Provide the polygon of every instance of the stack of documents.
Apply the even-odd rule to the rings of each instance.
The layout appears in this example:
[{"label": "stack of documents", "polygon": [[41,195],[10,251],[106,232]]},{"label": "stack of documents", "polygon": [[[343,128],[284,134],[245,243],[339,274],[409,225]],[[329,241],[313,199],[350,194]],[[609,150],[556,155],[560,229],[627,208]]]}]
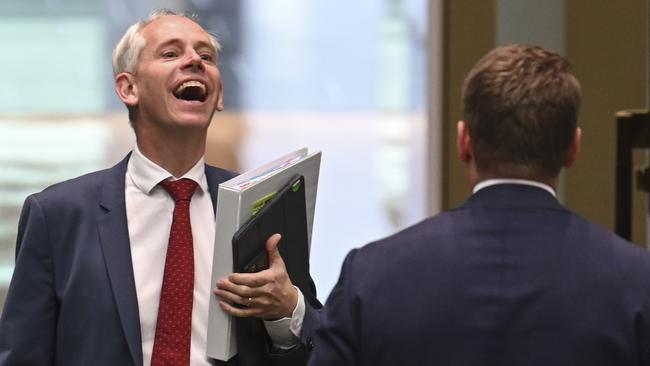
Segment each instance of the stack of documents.
[{"label": "stack of documents", "polygon": [[[260,207],[260,202],[264,202],[266,197],[271,197],[290,181],[294,177],[301,174],[304,178],[308,242],[311,243],[311,237],[321,157],[321,151],[308,153],[307,149],[303,148],[279,158],[260,167],[247,172],[219,185],[216,215],[216,231],[211,283],[215,284],[218,279],[226,277],[233,272],[233,261],[232,242],[233,236],[242,225],[247,222]],[[237,353],[235,320],[218,306],[218,299],[211,295],[207,341],[207,356],[226,362]]]}]

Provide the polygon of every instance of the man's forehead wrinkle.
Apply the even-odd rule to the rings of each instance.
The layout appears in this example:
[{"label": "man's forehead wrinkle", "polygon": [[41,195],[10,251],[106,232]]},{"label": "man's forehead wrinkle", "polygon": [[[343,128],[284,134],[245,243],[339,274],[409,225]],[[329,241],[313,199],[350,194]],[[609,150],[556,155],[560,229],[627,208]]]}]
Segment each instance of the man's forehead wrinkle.
[{"label": "man's forehead wrinkle", "polygon": [[162,29],[181,30],[188,30],[193,28],[204,33],[208,36],[208,32],[199,24],[194,21],[184,17],[169,15],[171,16],[165,16],[155,19],[149,23],[144,26],[141,30],[142,31],[154,29],[158,31]]},{"label": "man's forehead wrinkle", "polygon": [[[187,30],[186,26],[183,26],[179,29],[164,29],[170,27],[177,28],[178,24],[174,24],[166,23],[162,25],[157,25],[157,27],[151,27],[163,18],[159,18],[146,25],[141,31],[143,38],[149,43],[154,39],[158,38],[158,45],[153,45],[156,49],[176,43],[185,43],[185,40],[179,37],[175,36],[176,35]],[[192,21],[190,21],[202,34],[202,39],[200,39],[193,41],[193,47],[197,48],[202,47],[208,47],[211,51],[216,52],[216,50],[213,45],[210,38],[210,34],[198,24]],[[169,39],[165,39],[165,37],[173,37]],[[180,18],[184,20],[186,18]]]}]

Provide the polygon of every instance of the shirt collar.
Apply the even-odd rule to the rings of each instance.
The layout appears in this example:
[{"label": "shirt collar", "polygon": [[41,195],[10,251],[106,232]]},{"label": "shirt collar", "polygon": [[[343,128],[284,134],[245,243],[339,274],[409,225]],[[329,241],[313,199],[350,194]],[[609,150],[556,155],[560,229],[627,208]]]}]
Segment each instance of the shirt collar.
[{"label": "shirt collar", "polygon": [[555,197],[556,197],[555,191],[549,185],[536,181],[527,180],[523,179],[518,179],[501,178],[497,179],[488,179],[480,182],[475,185],[473,189],[473,194],[484,188],[495,185],[502,184],[515,184],[526,185],[536,187],[545,190]]},{"label": "shirt collar", "polygon": [[148,195],[160,182],[166,179],[176,180],[183,178],[188,178],[198,183],[198,187],[205,193],[208,189],[207,180],[205,174],[205,164],[204,157],[201,157],[191,169],[181,177],[175,177],[170,173],[144,156],[136,144],[134,148],[128,163],[127,172],[131,177],[135,185],[139,190]]}]

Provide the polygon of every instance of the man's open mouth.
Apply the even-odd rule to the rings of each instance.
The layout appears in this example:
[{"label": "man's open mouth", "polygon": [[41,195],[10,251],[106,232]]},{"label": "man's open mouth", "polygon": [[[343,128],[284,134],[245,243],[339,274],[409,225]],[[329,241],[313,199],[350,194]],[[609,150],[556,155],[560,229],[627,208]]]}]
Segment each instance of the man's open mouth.
[{"label": "man's open mouth", "polygon": [[203,102],[207,99],[206,85],[200,82],[192,80],[182,83],[172,94],[178,99],[189,101],[198,101]]}]

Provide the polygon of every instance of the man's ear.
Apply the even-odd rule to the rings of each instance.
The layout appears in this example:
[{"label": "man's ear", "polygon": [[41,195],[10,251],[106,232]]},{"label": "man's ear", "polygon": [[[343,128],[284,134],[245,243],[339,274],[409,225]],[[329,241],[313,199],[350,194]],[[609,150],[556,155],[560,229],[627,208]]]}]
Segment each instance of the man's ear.
[{"label": "man's ear", "polygon": [[138,103],[139,100],[137,87],[135,83],[135,78],[132,74],[125,72],[118,74],[115,78],[115,89],[116,93],[123,103],[130,107],[135,107]]},{"label": "man's ear", "polygon": [[469,163],[473,158],[471,146],[471,138],[469,133],[469,129],[466,123],[462,120],[457,123],[457,150],[458,156],[461,161],[465,163]]},{"label": "man's ear", "polygon": [[217,111],[219,111],[219,112],[223,110],[223,86],[221,81],[219,81],[217,97]]},{"label": "man's ear", "polygon": [[578,127],[576,127],[574,134],[573,140],[563,164],[564,168],[568,168],[572,166],[576,160],[579,154],[581,146],[581,129]]}]

